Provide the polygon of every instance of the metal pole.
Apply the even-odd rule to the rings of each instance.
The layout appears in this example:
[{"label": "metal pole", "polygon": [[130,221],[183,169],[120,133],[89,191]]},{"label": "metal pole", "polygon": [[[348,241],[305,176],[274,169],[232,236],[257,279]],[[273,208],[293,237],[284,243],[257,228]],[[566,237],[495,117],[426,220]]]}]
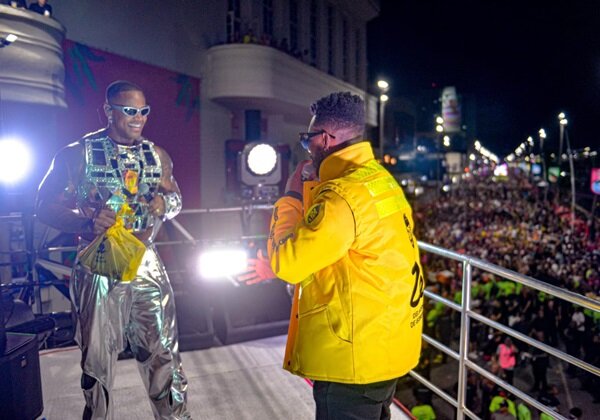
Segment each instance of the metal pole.
[{"label": "metal pole", "polygon": [[471,264],[467,261],[463,261],[462,291],[461,326],[459,344],[460,342],[459,353],[458,381],[457,406],[457,420],[463,420],[466,408],[466,390],[467,374],[465,362],[468,358],[469,346],[470,339],[469,334],[470,323],[468,313],[470,309],[471,287],[472,269]]},{"label": "metal pole", "polygon": [[557,157],[557,162],[559,170],[559,174],[556,183],[556,189],[557,193],[556,198],[556,203],[560,205],[560,170],[562,158],[562,153],[564,134],[564,125],[560,122],[559,149]]},{"label": "metal pole", "polygon": [[547,195],[549,186],[548,183],[547,178],[546,161],[544,151],[544,146],[545,134],[544,137],[540,136],[540,150],[542,157],[542,179],[544,183],[544,202],[548,201],[547,200]]},{"label": "metal pole", "polygon": [[384,119],[385,103],[380,96],[379,103],[379,156],[382,161],[383,161],[384,151]]},{"label": "metal pole", "polygon": [[565,133],[566,137],[567,147],[567,152],[569,159],[570,170],[571,192],[571,234],[574,235],[575,211],[576,192],[575,189],[575,175],[573,159],[568,133],[569,132]]}]

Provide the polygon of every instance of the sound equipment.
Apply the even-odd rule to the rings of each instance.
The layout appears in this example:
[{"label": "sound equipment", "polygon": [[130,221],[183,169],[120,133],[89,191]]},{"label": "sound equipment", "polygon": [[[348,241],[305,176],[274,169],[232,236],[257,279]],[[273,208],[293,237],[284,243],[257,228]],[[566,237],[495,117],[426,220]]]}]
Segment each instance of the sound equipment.
[{"label": "sound equipment", "polygon": [[199,283],[191,283],[180,287],[174,287],[174,291],[176,308],[179,339],[179,350],[184,351],[202,349],[214,346],[219,344],[216,338],[214,330],[209,301],[206,296],[206,292]]},{"label": "sound equipment", "polygon": [[291,305],[291,300],[286,288],[286,283],[278,279],[249,286],[236,287],[228,283],[222,283],[216,286],[213,291],[215,299],[213,315],[216,335],[223,344],[228,344],[279,335],[287,334]]},{"label": "sound equipment", "polygon": [[43,413],[43,403],[37,336],[32,334],[7,333],[6,348],[4,354],[0,356],[0,420],[34,420]]}]

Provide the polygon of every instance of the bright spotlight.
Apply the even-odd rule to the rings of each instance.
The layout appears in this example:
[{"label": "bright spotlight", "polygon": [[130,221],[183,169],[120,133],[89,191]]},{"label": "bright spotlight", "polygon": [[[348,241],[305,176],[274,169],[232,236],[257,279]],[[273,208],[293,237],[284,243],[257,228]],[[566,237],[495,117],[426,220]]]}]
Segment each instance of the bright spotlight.
[{"label": "bright spotlight", "polygon": [[442,117],[438,116],[436,118],[436,123],[441,125],[442,124],[444,123],[444,119]]},{"label": "bright spotlight", "polygon": [[444,129],[442,125],[436,125],[436,132],[440,133],[444,131]]},{"label": "bright spotlight", "polygon": [[241,193],[245,198],[261,199],[266,199],[278,196],[279,194],[278,184],[281,180],[282,176],[281,157],[275,148],[267,143],[257,142],[253,142],[246,145],[243,150],[239,159],[240,169],[240,181],[246,186],[250,188]]},{"label": "bright spotlight", "polygon": [[7,184],[13,184],[18,182],[27,176],[31,169],[32,163],[32,159],[31,152],[24,142],[14,139],[2,139],[0,142],[0,183]]},{"label": "bright spotlight", "polygon": [[561,120],[566,118],[566,116],[564,112],[562,112],[558,114],[558,119]]},{"label": "bright spotlight", "polygon": [[229,277],[239,274],[245,271],[247,267],[247,254],[245,250],[241,249],[210,249],[201,253],[199,260],[199,271],[202,278],[214,280],[228,280]]},{"label": "bright spotlight", "polygon": [[387,94],[383,94],[380,96],[380,100],[383,102],[387,102],[389,100],[389,96]]},{"label": "bright spotlight", "polygon": [[275,167],[277,163],[277,152],[273,147],[267,144],[258,144],[250,149],[246,157],[246,162],[250,171],[256,175],[261,176],[269,174]]},{"label": "bright spotlight", "polygon": [[377,83],[378,88],[385,90],[389,88],[389,83],[387,81],[383,80],[379,80]]}]

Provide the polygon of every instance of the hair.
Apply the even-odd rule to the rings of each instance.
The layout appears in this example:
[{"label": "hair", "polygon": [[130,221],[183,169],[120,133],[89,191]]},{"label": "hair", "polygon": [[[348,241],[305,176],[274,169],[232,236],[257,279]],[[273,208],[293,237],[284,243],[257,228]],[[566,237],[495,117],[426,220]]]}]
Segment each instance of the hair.
[{"label": "hair", "polygon": [[120,93],[130,91],[138,91],[143,93],[142,88],[135,84],[131,82],[123,80],[118,80],[113,82],[107,87],[106,92],[105,98],[107,103],[111,103]]},{"label": "hair", "polygon": [[569,413],[572,417],[570,418],[574,418],[577,419],[581,417],[582,417],[583,413],[582,409],[581,409],[578,407],[573,407],[569,412]]},{"label": "hair", "polygon": [[321,98],[312,104],[310,108],[311,114],[315,116],[314,124],[320,126],[325,125],[337,130],[346,130],[354,132],[358,135],[364,131],[365,123],[365,108],[363,99],[359,95],[354,95],[350,92],[335,92]]}]

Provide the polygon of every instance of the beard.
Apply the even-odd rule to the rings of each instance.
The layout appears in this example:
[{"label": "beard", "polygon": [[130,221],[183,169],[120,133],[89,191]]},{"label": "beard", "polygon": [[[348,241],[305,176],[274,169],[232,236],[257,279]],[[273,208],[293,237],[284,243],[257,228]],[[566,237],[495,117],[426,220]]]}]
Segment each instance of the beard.
[{"label": "beard", "polygon": [[320,166],[324,159],[330,154],[328,150],[323,149],[325,148],[319,148],[319,149],[312,151],[311,155],[310,156],[313,163],[313,165],[317,174],[319,174]]}]

